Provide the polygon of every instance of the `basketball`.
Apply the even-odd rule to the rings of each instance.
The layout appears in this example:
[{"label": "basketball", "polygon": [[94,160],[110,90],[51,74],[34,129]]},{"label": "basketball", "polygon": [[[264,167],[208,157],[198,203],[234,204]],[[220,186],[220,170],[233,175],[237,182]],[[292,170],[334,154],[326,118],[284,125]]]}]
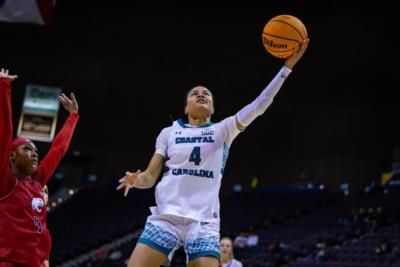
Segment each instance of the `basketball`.
[{"label": "basketball", "polygon": [[289,57],[298,50],[304,40],[308,38],[307,30],[305,26],[300,19],[290,15],[279,15],[269,20],[264,27],[262,35],[262,39],[264,47],[270,54],[278,58],[287,58]]}]

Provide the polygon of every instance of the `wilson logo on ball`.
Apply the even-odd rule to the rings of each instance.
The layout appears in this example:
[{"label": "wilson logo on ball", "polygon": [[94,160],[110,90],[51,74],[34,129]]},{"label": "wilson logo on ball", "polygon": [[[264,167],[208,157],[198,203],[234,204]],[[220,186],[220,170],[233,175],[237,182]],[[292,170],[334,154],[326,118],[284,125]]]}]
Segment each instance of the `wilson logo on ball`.
[{"label": "wilson logo on ball", "polygon": [[270,47],[275,48],[281,48],[286,49],[288,48],[287,44],[281,44],[273,42],[273,40],[270,40],[264,37],[263,36],[263,40],[264,44],[265,44]]}]

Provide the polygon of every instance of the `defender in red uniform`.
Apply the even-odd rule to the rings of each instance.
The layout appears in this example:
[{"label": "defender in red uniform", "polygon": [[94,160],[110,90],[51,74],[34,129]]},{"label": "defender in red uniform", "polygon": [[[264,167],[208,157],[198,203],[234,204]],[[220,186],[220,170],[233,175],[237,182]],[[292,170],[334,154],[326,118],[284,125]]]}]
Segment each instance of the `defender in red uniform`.
[{"label": "defender in red uniform", "polygon": [[78,105],[73,93],[70,99],[62,93],[58,99],[70,114],[61,130],[55,138],[48,153],[39,165],[37,148],[33,142],[28,139],[22,138],[12,139],[13,131],[11,109],[11,93],[10,84],[17,76],[8,74],[7,70],[1,69],[0,74],[0,267],[39,267],[43,266],[43,257],[48,251],[46,239],[48,231],[46,225],[46,208],[44,200],[43,188],[50,178],[68,149],[78,118]]}]

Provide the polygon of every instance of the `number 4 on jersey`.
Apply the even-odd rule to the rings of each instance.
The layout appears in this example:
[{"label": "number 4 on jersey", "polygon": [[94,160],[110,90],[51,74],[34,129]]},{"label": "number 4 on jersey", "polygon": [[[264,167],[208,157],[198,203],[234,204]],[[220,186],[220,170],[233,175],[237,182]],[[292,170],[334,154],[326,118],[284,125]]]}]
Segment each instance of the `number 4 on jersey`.
[{"label": "number 4 on jersey", "polygon": [[200,148],[199,146],[195,146],[192,151],[190,155],[189,160],[190,161],[194,162],[195,165],[200,165],[201,159],[200,152]]}]

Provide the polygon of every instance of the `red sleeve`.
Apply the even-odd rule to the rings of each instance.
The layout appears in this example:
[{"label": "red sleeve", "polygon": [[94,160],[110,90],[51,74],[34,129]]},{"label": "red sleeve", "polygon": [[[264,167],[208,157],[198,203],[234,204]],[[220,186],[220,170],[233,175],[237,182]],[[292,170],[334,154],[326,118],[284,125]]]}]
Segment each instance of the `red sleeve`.
[{"label": "red sleeve", "polygon": [[9,164],[9,158],[10,148],[12,141],[13,130],[12,123],[11,97],[10,80],[5,78],[0,78],[0,199],[9,193],[15,184],[15,180],[16,178],[12,175]]},{"label": "red sleeve", "polygon": [[71,139],[77,122],[79,117],[77,113],[72,112],[67,119],[63,127],[60,131],[55,138],[49,151],[45,157],[41,162],[36,170],[32,175],[35,180],[42,184],[42,186],[46,185],[48,181],[51,177],[58,166],[61,160],[65,154],[70,144]]}]

